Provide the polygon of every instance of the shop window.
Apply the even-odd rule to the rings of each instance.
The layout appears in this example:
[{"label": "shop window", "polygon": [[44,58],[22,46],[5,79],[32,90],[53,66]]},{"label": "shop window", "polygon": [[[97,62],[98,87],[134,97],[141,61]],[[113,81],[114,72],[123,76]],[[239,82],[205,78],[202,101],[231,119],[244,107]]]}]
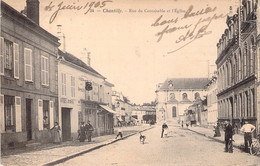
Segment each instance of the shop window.
[{"label": "shop window", "polygon": [[8,130],[14,131],[15,127],[14,129],[14,122],[15,118],[14,120],[15,114],[15,97],[13,96],[4,96],[4,106],[5,122],[5,128],[6,132]]}]

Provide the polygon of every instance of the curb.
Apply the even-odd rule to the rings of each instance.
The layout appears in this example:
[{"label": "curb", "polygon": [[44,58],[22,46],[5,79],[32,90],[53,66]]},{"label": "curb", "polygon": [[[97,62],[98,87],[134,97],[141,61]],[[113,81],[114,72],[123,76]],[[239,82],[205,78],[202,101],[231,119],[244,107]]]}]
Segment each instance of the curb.
[{"label": "curb", "polygon": [[[200,135],[208,138],[216,141],[217,142],[225,144],[225,142],[214,137],[206,135],[207,134],[203,134],[199,132],[189,129],[188,130],[198,134]],[[233,148],[234,147],[238,149],[241,150],[241,147],[239,145],[233,144]]]},{"label": "curb", "polygon": [[52,166],[58,164],[59,164],[66,161],[76,157],[84,154],[95,150],[108,145],[112,144],[121,140],[123,140],[127,138],[137,134],[137,133],[146,131],[151,129],[155,127],[151,127],[131,134],[129,134],[120,139],[113,140],[106,143],[106,142],[96,146],[80,152],[77,152],[73,154],[68,155],[64,157],[64,156],[60,158],[50,162],[42,164],[44,166]]}]

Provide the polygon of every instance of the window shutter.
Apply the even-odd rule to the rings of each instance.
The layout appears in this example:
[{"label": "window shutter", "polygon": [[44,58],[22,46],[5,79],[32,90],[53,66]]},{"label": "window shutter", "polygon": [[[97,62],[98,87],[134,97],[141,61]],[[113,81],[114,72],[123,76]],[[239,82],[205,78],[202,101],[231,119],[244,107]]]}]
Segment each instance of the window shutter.
[{"label": "window shutter", "polygon": [[5,123],[4,108],[4,95],[0,95],[0,104],[1,118],[1,133],[4,133],[5,131]]},{"label": "window shutter", "polygon": [[15,43],[14,44],[13,50],[14,52],[14,57],[13,55],[14,61],[14,78],[19,79],[19,45]]},{"label": "window shutter", "polygon": [[54,106],[53,105],[53,101],[50,101],[50,120],[49,118],[50,122],[50,127],[51,129],[54,125],[54,119],[53,116],[54,118],[53,114]]},{"label": "window shutter", "polygon": [[45,58],[41,57],[41,78],[42,84],[45,84],[44,75],[44,59]]},{"label": "window shutter", "polygon": [[22,130],[21,115],[21,97],[15,96],[15,115],[16,119],[15,117],[16,123],[16,132],[21,132]]},{"label": "window shutter", "polygon": [[25,65],[25,70],[24,68],[25,72],[25,81],[32,81],[32,50],[25,48],[24,49],[24,57],[25,61],[24,59]]},{"label": "window shutter", "polygon": [[4,38],[2,37],[0,37],[0,48],[1,46],[0,51],[0,75],[4,75]]},{"label": "window shutter", "polygon": [[38,99],[38,128],[39,130],[43,130],[43,103],[42,99]]}]

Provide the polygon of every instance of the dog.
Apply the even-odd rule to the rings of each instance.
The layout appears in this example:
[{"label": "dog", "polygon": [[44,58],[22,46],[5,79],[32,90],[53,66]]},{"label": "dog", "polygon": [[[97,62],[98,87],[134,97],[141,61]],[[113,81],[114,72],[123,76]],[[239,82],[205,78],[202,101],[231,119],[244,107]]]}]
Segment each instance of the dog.
[{"label": "dog", "polygon": [[142,135],[140,131],[139,134],[140,132],[140,138],[139,136],[140,142],[141,143],[145,144],[144,143],[146,138],[146,136]]}]

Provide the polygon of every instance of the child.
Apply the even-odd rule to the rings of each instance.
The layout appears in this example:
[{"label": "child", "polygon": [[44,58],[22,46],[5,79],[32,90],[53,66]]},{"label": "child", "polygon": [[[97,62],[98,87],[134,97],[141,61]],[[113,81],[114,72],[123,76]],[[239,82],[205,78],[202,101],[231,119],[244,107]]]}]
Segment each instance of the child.
[{"label": "child", "polygon": [[119,135],[122,139],[123,135],[122,132],[122,128],[120,127],[119,126],[118,133],[115,139],[117,139],[117,138]]}]

